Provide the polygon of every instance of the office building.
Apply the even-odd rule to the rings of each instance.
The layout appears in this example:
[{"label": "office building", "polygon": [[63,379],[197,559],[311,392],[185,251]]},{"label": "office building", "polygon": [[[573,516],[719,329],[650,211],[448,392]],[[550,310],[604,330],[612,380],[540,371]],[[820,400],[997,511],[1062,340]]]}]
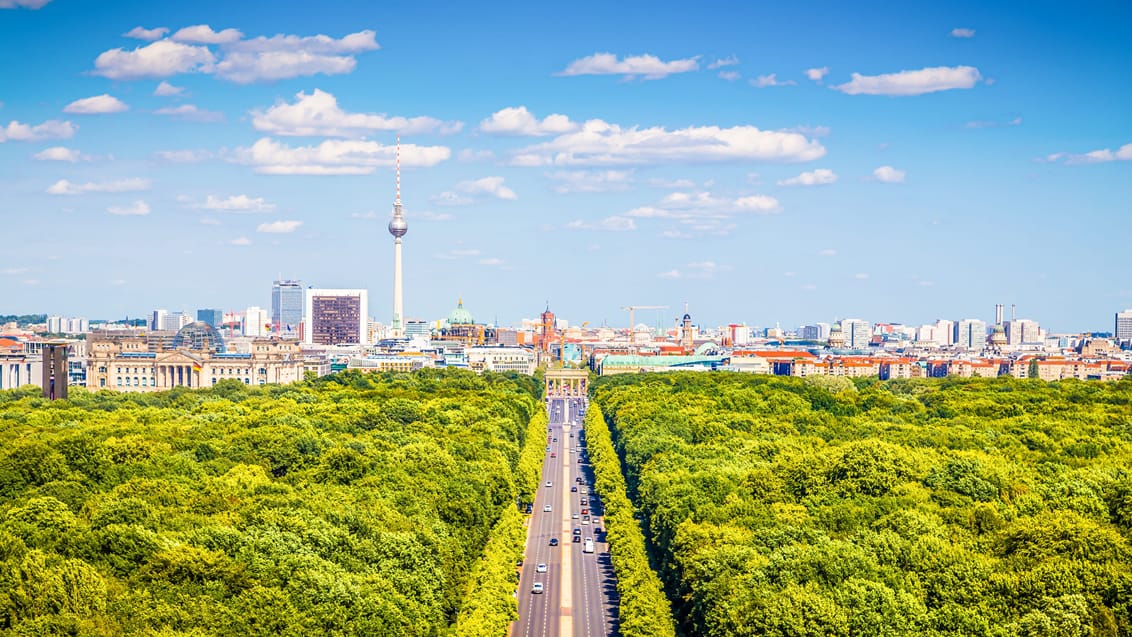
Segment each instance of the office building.
[{"label": "office building", "polygon": [[961,347],[972,350],[980,350],[986,345],[987,335],[987,327],[984,321],[976,319],[964,319],[956,322],[955,333],[955,344]]},{"label": "office building", "polygon": [[1014,346],[1026,344],[1038,344],[1042,342],[1042,338],[1039,326],[1036,321],[1025,319],[1012,319],[1004,323],[1005,333],[1008,345]]},{"label": "office building", "polygon": [[270,322],[272,326],[272,332],[284,338],[298,338],[300,324],[303,318],[304,304],[304,292],[301,282],[296,280],[275,280],[272,286]]},{"label": "office building", "polygon": [[242,331],[244,336],[255,337],[261,337],[269,335],[273,326],[269,322],[269,316],[267,310],[253,305],[245,310],[242,322]]},{"label": "office building", "polygon": [[1115,316],[1114,337],[1118,340],[1122,341],[1127,340],[1132,340],[1132,309],[1128,309],[1122,312],[1117,312]]},{"label": "office building", "polygon": [[828,340],[830,332],[830,324],[820,322],[810,325],[804,326],[801,331],[801,335],[804,340],[819,341],[823,342]]},{"label": "office building", "polygon": [[368,292],[363,289],[323,289],[309,288],[305,291],[304,314],[304,342],[308,344],[330,345],[353,344],[368,344]]},{"label": "office building", "polygon": [[185,313],[180,311],[172,312],[162,309],[158,309],[153,312],[150,324],[150,329],[160,331],[170,331],[175,332],[191,322],[189,317]]},{"label": "office building", "polygon": [[217,309],[198,309],[196,315],[197,322],[202,322],[218,329],[223,325],[224,311]]},{"label": "office building", "polygon": [[841,323],[846,345],[850,349],[867,349],[871,340],[872,334],[868,322],[860,319],[843,319]]}]

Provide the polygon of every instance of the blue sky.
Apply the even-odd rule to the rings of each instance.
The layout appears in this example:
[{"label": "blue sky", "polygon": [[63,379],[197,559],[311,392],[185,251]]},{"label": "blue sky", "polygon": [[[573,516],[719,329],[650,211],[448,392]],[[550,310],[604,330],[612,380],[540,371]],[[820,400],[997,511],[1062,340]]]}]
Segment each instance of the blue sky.
[{"label": "blue sky", "polygon": [[687,300],[698,322],[790,326],[840,317],[917,324],[941,318],[992,317],[998,301],[1054,330],[1111,329],[1112,312],[1132,305],[1128,240],[1132,233],[1132,45],[1126,40],[1132,9],[1127,2],[925,3],[704,3],[490,3],[367,2],[185,3],[0,0],[0,210],[5,236],[0,253],[0,313],[44,312],[95,317],[138,316],[154,308],[269,306],[270,281],[280,274],[322,287],[366,287],[377,319],[391,315],[392,244],[385,227],[393,197],[393,145],[402,134],[406,316],[432,320],[446,314],[460,295],[478,320],[511,323],[540,312],[545,302],[569,321],[623,325],[625,304],[671,305],[672,310],[639,312],[637,322],[670,324]]}]

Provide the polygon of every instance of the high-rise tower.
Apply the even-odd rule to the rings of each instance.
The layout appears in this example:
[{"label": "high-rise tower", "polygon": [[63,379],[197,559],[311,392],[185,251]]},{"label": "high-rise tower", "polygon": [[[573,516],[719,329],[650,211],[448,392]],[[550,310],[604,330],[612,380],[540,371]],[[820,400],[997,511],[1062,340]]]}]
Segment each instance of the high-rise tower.
[{"label": "high-rise tower", "polygon": [[407,223],[404,219],[400,194],[400,146],[399,134],[397,138],[396,161],[396,194],[393,206],[393,216],[388,225],[388,231],[394,238],[394,286],[393,315],[391,325],[391,332],[394,337],[400,337],[404,335],[403,318],[402,266],[402,237],[407,233]]}]

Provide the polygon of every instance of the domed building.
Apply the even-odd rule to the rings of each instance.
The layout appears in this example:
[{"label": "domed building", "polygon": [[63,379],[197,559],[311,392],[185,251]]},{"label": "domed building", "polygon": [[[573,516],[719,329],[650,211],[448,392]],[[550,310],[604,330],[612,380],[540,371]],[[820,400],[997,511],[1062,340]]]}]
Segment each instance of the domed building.
[{"label": "domed building", "polygon": [[461,342],[467,346],[474,346],[496,341],[496,330],[483,324],[475,323],[472,314],[463,306],[462,298],[458,300],[458,305],[449,313],[444,326],[440,331],[442,339]]},{"label": "domed building", "polygon": [[987,342],[991,350],[997,352],[1001,352],[1008,342],[1003,325],[1001,324],[997,324],[992,328],[992,332]]},{"label": "domed building", "polygon": [[844,349],[846,344],[845,337],[841,323],[837,322],[831,327],[828,340],[828,347],[831,349]]},{"label": "domed building", "polygon": [[221,335],[215,327],[205,322],[198,321],[189,324],[180,329],[174,337],[172,343],[172,349],[185,349],[195,351],[205,351],[213,353],[222,353],[226,351],[225,344]]}]

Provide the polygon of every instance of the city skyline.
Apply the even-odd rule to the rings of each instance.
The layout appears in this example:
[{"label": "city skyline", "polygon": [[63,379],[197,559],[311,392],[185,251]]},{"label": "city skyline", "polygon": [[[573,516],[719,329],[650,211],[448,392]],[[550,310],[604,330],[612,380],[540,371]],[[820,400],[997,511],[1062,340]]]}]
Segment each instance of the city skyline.
[{"label": "city skyline", "polygon": [[[579,5],[569,16],[541,6],[444,7],[332,3],[314,15],[286,2],[270,14],[210,1],[183,7],[122,3],[97,11],[68,0],[21,0],[0,11],[5,88],[0,93],[0,210],[13,241],[0,259],[4,311],[114,318],[163,306],[172,309],[270,307],[270,285],[278,273],[316,287],[369,289],[372,315],[384,323],[392,314],[392,241],[386,228],[394,187],[394,139],[401,133],[405,218],[414,228],[404,254],[405,318],[442,318],[461,296],[480,319],[509,324],[537,316],[546,297],[559,317],[621,327],[628,303],[689,305],[697,324],[797,325],[848,317],[917,325],[943,318],[992,320],[994,303],[1004,303],[1055,332],[1109,329],[1114,312],[1132,305],[1132,286],[1121,245],[1090,236],[1129,234],[1130,85],[1120,81],[1132,55],[1120,32],[1132,9],[1117,3],[1027,7],[1025,13],[973,3],[911,9],[895,4],[852,9],[829,2],[798,9],[720,5],[690,14],[674,5]],[[636,322],[655,323],[651,310]]]}]

